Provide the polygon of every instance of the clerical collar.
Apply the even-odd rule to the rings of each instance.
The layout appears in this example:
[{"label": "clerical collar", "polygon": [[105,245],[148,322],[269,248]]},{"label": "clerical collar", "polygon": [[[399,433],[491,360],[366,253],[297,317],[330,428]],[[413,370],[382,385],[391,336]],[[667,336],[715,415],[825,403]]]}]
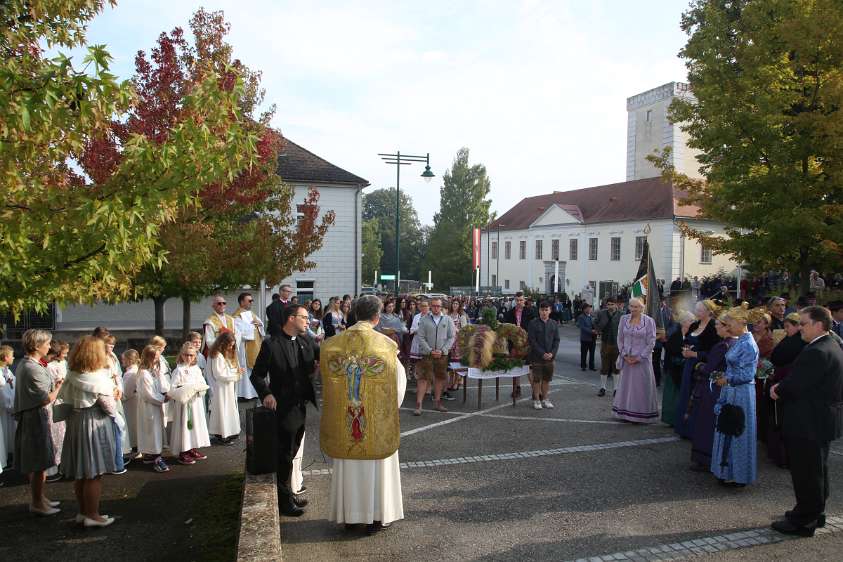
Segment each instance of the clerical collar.
[{"label": "clerical collar", "polygon": [[291,336],[282,330],[282,332],[281,332],[283,337],[291,341],[295,341],[297,337],[298,336]]}]

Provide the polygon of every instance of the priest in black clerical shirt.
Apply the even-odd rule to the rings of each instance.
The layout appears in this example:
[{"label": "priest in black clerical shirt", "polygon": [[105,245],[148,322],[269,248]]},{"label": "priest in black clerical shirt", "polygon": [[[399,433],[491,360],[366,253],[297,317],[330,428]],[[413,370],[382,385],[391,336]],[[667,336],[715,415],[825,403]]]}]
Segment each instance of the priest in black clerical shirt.
[{"label": "priest in black clerical shirt", "polygon": [[280,328],[270,339],[264,340],[254,366],[250,379],[265,407],[275,410],[278,429],[279,455],[277,478],[279,509],[282,515],[299,516],[306,501],[296,499],[290,485],[293,460],[300,446],[305,429],[306,413],[306,402],[318,407],[311,378],[319,356],[319,348],[307,334],[309,315],[303,306],[290,304],[284,308]]}]

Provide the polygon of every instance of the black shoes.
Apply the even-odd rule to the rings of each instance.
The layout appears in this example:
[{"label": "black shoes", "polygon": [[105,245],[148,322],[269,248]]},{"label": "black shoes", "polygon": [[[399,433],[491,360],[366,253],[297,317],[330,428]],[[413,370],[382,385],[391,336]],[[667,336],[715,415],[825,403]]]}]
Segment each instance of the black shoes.
[{"label": "black shoes", "polygon": [[813,537],[815,533],[816,527],[812,527],[798,526],[786,520],[781,520],[772,523],[771,528],[782,534],[804,537]]},{"label": "black shoes", "polygon": [[298,495],[294,495],[292,499],[293,504],[297,507],[302,508],[308,505],[308,501],[303,495],[299,494]]},{"label": "black shoes", "polygon": [[373,535],[379,532],[389,528],[392,524],[384,524],[379,521],[374,521],[373,523],[366,526],[366,535]]},{"label": "black shoes", "polygon": [[600,397],[604,397],[606,394],[606,390],[605,388],[601,388],[598,393],[597,396]]},{"label": "black shoes", "polygon": [[[818,516],[816,524],[816,528],[824,528],[826,524],[826,514],[822,514]],[[785,511],[785,519],[789,519],[793,515],[793,511]]]},{"label": "black shoes", "polygon": [[285,501],[279,498],[280,502],[279,507],[279,513],[284,516],[291,517],[298,517],[304,514],[305,511],[298,506],[293,498],[289,498]]}]

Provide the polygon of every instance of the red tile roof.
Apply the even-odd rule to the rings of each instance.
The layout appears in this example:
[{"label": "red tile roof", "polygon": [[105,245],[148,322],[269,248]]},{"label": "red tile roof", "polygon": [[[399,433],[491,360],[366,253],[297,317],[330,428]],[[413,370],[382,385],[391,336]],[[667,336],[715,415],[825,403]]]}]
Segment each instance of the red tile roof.
[{"label": "red tile roof", "polygon": [[281,178],[287,182],[294,181],[321,183],[329,183],[368,186],[368,181],[345,170],[327,161],[286,138],[283,147],[279,155],[277,171]]},{"label": "red tile roof", "polygon": [[675,217],[694,218],[699,210],[697,206],[679,204],[686,194],[673,188],[672,184],[664,181],[661,177],[655,177],[631,181],[568,191],[558,191],[548,194],[525,198],[496,220],[489,224],[489,229],[513,230],[527,229],[550,205],[556,204],[586,224],[640,220],[671,219]]}]

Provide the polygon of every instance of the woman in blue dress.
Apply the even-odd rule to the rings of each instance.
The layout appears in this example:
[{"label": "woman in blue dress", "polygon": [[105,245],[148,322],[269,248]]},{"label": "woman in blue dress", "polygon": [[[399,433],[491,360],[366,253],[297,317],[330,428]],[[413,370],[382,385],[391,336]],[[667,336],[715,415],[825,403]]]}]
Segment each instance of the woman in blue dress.
[{"label": "woman in blue dress", "polygon": [[745,426],[742,433],[737,436],[729,436],[715,430],[711,464],[711,471],[723,485],[734,487],[742,487],[755,481],[757,476],[756,403],[754,380],[759,351],[752,334],[747,331],[748,307],[745,302],[742,306],[730,309],[724,316],[724,322],[730,335],[737,338],[726,354],[726,368],[725,375],[717,379],[716,384],[721,387],[720,396],[714,408],[715,416],[719,417],[726,404],[742,408]]}]

